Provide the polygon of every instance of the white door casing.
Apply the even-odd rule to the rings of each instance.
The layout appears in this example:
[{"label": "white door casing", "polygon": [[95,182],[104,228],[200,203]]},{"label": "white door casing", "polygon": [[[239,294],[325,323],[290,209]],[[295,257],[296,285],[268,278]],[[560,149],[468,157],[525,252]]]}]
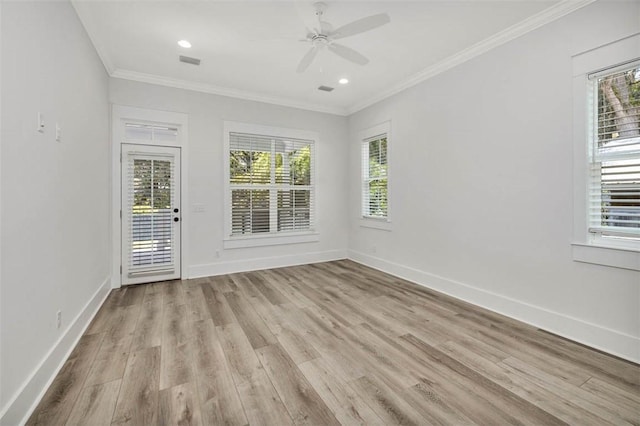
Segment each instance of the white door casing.
[{"label": "white door casing", "polygon": [[180,279],[181,247],[180,148],[157,146],[122,144],[122,188],[121,192],[122,200],[121,240],[122,244],[122,285],[147,282]]},{"label": "white door casing", "polygon": [[[153,110],[117,105],[113,105],[112,112],[112,273],[111,281],[112,288],[117,288],[124,284],[132,284],[169,279],[188,279],[188,233],[183,231],[183,223],[188,220],[188,211],[181,206],[188,206],[187,177],[185,166],[188,162],[188,115],[181,113]],[[157,158],[168,155],[174,158],[174,177],[175,181],[174,192],[178,197],[176,202],[180,205],[178,215],[170,216],[172,220],[178,217],[177,235],[174,229],[171,243],[176,245],[173,250],[164,252],[173,255],[174,273],[165,275],[151,271],[152,267],[145,271],[140,263],[129,266],[128,262],[132,257],[125,244],[127,237],[125,223],[126,201],[124,197],[127,188],[124,186],[126,178],[127,156],[131,151],[143,159],[145,154],[149,157]],[[163,242],[150,239],[148,249],[159,248],[167,243],[166,238]],[[140,248],[144,243],[140,239],[135,248]]]}]

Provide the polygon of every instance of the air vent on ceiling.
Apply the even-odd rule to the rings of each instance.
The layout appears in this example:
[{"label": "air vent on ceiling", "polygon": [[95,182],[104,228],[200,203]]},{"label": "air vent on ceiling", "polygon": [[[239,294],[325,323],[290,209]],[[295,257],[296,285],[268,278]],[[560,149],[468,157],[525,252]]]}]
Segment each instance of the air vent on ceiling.
[{"label": "air vent on ceiling", "polygon": [[186,63],[196,65],[200,65],[201,60],[196,58],[192,58],[190,57],[180,55],[179,58],[180,61]]},{"label": "air vent on ceiling", "polygon": [[332,87],[322,85],[317,88],[317,89],[321,91],[331,92],[335,89]]}]

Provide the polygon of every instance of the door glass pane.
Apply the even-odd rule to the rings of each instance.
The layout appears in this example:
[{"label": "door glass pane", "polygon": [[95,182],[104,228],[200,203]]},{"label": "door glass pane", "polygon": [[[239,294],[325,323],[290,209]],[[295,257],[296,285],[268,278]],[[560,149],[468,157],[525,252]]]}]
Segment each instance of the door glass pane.
[{"label": "door glass pane", "polygon": [[156,141],[175,142],[178,138],[178,129],[169,127],[154,127],[153,132],[153,139]]},{"label": "door glass pane", "polygon": [[133,159],[133,195],[131,229],[132,240],[131,245],[131,265],[135,267],[168,264],[172,263],[172,213],[171,209],[172,201],[172,171],[171,162],[167,160]]},{"label": "door glass pane", "polygon": [[125,126],[125,138],[129,140],[142,141],[157,141],[174,142],[178,140],[178,128],[172,127],[156,126],[133,123],[127,123]]},{"label": "door glass pane", "polygon": [[146,141],[151,141],[153,137],[153,133],[151,127],[137,124],[125,124],[125,138],[129,140]]}]

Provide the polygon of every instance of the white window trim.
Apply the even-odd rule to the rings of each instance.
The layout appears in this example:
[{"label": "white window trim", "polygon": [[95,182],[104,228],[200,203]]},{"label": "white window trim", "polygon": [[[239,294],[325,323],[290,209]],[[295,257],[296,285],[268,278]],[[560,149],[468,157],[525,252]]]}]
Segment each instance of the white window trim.
[{"label": "white window trim", "polygon": [[[319,241],[317,208],[318,204],[318,187],[316,177],[317,162],[319,143],[319,133],[311,131],[267,126],[255,124],[230,121],[224,121],[223,129],[224,133],[224,152],[223,156],[224,186],[224,228],[223,249],[230,249],[314,242]],[[309,231],[297,232],[290,232],[278,234],[271,233],[262,235],[251,235],[231,236],[231,206],[229,201],[231,197],[231,187],[229,181],[229,167],[230,133],[243,133],[259,135],[269,135],[287,138],[307,140],[313,141],[311,177],[313,197],[312,212],[313,222],[312,227]]]},{"label": "white window trim", "polygon": [[640,244],[634,242],[618,241],[589,233],[588,226],[587,197],[589,166],[588,120],[591,113],[588,100],[588,75],[636,59],[640,50],[640,33],[573,56],[573,164],[574,194],[573,198],[574,218],[572,252],[574,261],[640,271]]},{"label": "white window trim", "polygon": [[364,202],[363,195],[363,185],[364,173],[362,159],[360,162],[360,168],[359,175],[360,187],[359,191],[360,195],[359,206],[359,223],[361,227],[387,231],[392,231],[392,195],[393,193],[391,183],[392,182],[390,174],[391,169],[390,164],[391,164],[392,148],[393,144],[391,132],[391,121],[387,121],[363,130],[358,133],[358,140],[359,158],[362,158],[362,154],[363,144],[365,140],[381,135],[386,134],[387,140],[387,190],[388,194],[387,205],[387,214],[386,218],[374,217],[363,215],[363,206]]}]

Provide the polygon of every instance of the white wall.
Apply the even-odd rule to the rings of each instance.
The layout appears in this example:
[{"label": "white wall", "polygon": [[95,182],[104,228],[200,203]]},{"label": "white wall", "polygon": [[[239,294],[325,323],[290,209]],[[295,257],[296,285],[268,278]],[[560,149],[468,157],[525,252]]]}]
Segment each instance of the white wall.
[{"label": "white wall", "polygon": [[[334,259],[346,257],[347,237],[347,166],[345,145],[347,140],[347,118],[267,104],[118,79],[110,79],[110,101],[114,104],[185,113],[189,119],[188,164],[184,165],[188,173],[190,206],[183,206],[189,215],[183,223],[183,232],[188,232],[189,274],[192,277]],[[320,234],[319,242],[249,248],[223,249],[224,219],[223,121],[233,121],[318,132],[320,138],[316,147],[317,228]],[[193,212],[195,204],[205,205],[205,212]]]},{"label": "white wall", "polygon": [[[572,261],[572,56],[640,31],[640,2],[630,2],[598,2],[513,41],[349,117],[350,257],[522,320],[631,359],[640,360],[640,272],[581,263]],[[390,173],[392,196],[392,232],[359,227],[360,196],[358,131],[387,120],[392,122]]]},{"label": "white wall", "polygon": [[[639,31],[640,3],[598,2],[348,118],[115,79],[109,79],[71,7],[65,2],[2,2],[1,122],[0,217],[2,240],[0,248],[0,424],[17,424],[39,396],[107,291],[110,261],[109,196],[109,102],[189,114],[189,214],[189,269],[192,276],[344,257],[347,247],[352,258],[567,336],[636,360],[640,333],[640,277],[637,272],[574,262],[571,255],[572,227],[571,56]],[[318,214],[319,242],[223,251],[223,120],[316,131],[320,134],[318,152]],[[393,226],[391,232],[359,227],[359,130],[392,120],[392,156]],[[35,132],[35,115],[42,111],[47,125],[44,134]],[[62,125],[62,143],[54,142],[55,121]],[[56,330],[55,311],[63,310],[63,328]],[[205,205],[204,213],[192,212],[193,203]]]},{"label": "white wall", "polygon": [[[29,409],[67,354],[108,289],[110,229],[109,220],[109,132],[108,77],[72,7],[67,2],[3,2],[1,20],[2,86],[1,229],[1,297],[0,424],[16,424]],[[46,125],[44,133],[36,132],[36,113],[43,112]],[[55,122],[62,126],[62,142],[55,142]],[[62,327],[56,329],[56,313],[62,310]]]}]

